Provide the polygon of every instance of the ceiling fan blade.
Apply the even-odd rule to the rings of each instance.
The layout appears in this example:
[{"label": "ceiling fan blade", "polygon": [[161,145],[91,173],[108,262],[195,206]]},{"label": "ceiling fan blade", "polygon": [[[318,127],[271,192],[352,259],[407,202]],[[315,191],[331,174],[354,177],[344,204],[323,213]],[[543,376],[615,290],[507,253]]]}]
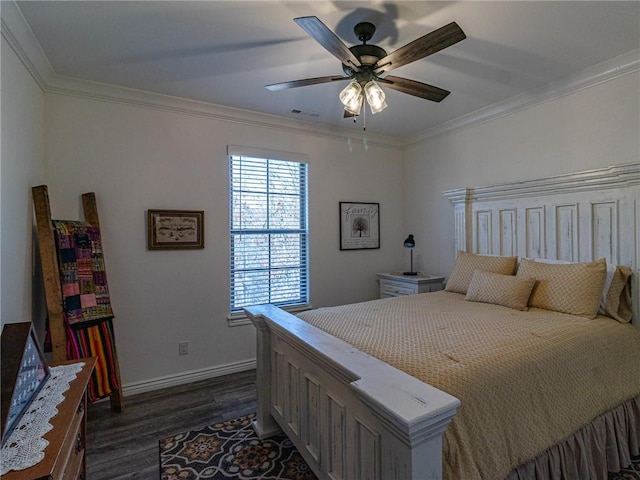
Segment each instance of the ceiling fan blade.
[{"label": "ceiling fan blade", "polygon": [[361,64],[359,60],[343,42],[323,23],[315,16],[301,17],[293,19],[302,29],[327,50],[344,64],[353,68],[354,71],[358,71]]},{"label": "ceiling fan blade", "polygon": [[451,93],[448,91],[431,85],[416,81],[400,77],[392,76],[389,75],[384,78],[380,78],[376,80],[386,85],[385,86],[403,93],[411,95],[439,103]]},{"label": "ceiling fan blade", "polygon": [[465,39],[466,35],[456,23],[452,22],[411,42],[380,59],[374,66],[374,73],[379,74],[391,70],[426,57]]},{"label": "ceiling fan blade", "polygon": [[350,79],[352,77],[332,76],[325,76],[323,77],[318,77],[299,80],[291,81],[267,85],[264,87],[272,91],[278,91],[286,89],[318,84]]}]

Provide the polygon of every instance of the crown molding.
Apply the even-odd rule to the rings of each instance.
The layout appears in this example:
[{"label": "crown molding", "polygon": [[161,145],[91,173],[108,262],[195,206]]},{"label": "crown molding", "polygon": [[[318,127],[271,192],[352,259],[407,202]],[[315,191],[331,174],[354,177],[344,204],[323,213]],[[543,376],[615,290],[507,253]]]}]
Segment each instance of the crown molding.
[{"label": "crown molding", "polygon": [[25,19],[14,1],[1,1],[1,33],[39,86],[46,93],[78,97],[121,104],[217,119],[225,122],[344,141],[351,146],[361,143],[365,149],[371,146],[396,149],[420,143],[437,136],[458,132],[569,94],[640,71],[640,49],[634,50],[543,86],[423,131],[415,136],[399,137],[345,130],[335,127],[324,126],[298,119],[266,114],[124,87],[67,77],[56,74]]},{"label": "crown molding", "polygon": [[320,125],[299,119],[295,119],[224,106],[173,96],[59,75],[54,70],[15,1],[1,1],[1,33],[35,81],[44,93],[70,96],[172,112],[180,114],[204,117],[249,126],[331,139],[345,142],[351,149],[359,144],[366,149],[370,147],[400,149],[404,146],[400,137],[354,131],[347,132],[343,129]]},{"label": "crown molding", "polygon": [[29,73],[41,89],[45,92],[48,84],[55,74],[53,69],[49,61],[17,5],[14,1],[1,1],[0,14],[1,22],[0,33],[14,51]]},{"label": "crown molding", "polygon": [[359,141],[364,147],[373,146],[380,148],[403,148],[402,139],[398,137],[356,132],[317,124],[298,119],[290,119],[286,117],[267,114],[168,95],[58,75],[54,75],[44,89],[46,93],[84,98],[176,113],[184,115],[199,116],[242,125],[325,138],[342,141],[354,145]]},{"label": "crown molding", "polygon": [[640,48],[614,58],[592,66],[574,74],[567,76],[538,88],[523,93],[442,124],[405,139],[405,146],[420,143],[437,136],[455,133],[532,107],[555,99],[640,71]]}]

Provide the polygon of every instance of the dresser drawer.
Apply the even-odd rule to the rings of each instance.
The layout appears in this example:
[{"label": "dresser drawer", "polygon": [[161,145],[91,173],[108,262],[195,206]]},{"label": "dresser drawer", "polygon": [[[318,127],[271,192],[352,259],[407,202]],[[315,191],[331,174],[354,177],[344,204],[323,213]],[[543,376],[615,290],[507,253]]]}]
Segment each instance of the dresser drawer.
[{"label": "dresser drawer", "polygon": [[84,426],[85,410],[84,397],[76,407],[76,412],[69,425],[63,443],[61,451],[62,456],[66,455],[66,459],[61,457],[55,468],[53,478],[64,480],[74,480],[78,479],[82,469],[85,449]]},{"label": "dresser drawer", "polygon": [[394,296],[407,295],[411,295],[417,293],[416,286],[404,283],[388,280],[384,279],[386,280],[381,280],[380,287],[380,293],[383,295]]},{"label": "dresser drawer", "polygon": [[430,283],[423,285],[421,285],[419,293],[423,293],[434,292],[438,291],[443,290],[444,286],[444,285],[442,281],[438,282]]},{"label": "dresser drawer", "polygon": [[84,449],[85,440],[81,432],[76,438],[76,444],[71,451],[61,478],[63,480],[79,480],[83,478],[81,474],[83,471],[83,463],[85,455],[85,447]]}]

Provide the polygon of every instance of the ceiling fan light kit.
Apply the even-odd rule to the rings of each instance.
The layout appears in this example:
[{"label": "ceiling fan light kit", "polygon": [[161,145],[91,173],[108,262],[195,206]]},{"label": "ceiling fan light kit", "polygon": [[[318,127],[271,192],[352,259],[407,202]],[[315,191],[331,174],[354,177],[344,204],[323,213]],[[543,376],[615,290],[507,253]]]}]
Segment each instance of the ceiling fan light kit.
[{"label": "ceiling fan light kit", "polygon": [[359,115],[363,102],[362,88],[360,84],[352,80],[340,93],[339,97],[346,111],[354,115]]},{"label": "ceiling fan light kit", "polygon": [[358,23],[354,28],[355,35],[363,44],[348,47],[325,25],[315,16],[294,18],[294,20],[301,28],[342,63],[342,67],[345,77],[329,76],[312,78],[267,85],[267,89],[274,91],[342,80],[352,80],[338,95],[345,109],[345,116],[359,116],[365,97],[373,114],[380,112],[387,107],[384,91],[380,87],[377,82],[383,83],[387,87],[403,93],[436,102],[442,101],[450,92],[446,90],[414,80],[389,75],[381,76],[391,70],[429,56],[466,38],[465,34],[457,23],[453,22],[421,37],[388,54],[379,46],[366,44],[374,35],[376,27],[368,22]]},{"label": "ceiling fan light kit", "polygon": [[388,106],[385,100],[386,97],[384,92],[378,85],[375,81],[371,80],[365,85],[364,89],[367,101],[370,107],[372,114],[376,114],[383,110]]}]

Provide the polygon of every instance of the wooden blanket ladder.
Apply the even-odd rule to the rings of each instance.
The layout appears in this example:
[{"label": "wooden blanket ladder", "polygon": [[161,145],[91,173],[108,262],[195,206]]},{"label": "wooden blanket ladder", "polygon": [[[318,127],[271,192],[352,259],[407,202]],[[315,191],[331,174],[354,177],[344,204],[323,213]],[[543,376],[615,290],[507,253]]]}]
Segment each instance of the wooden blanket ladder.
[{"label": "wooden blanket ladder", "polygon": [[[64,320],[62,299],[63,298],[57,252],[47,186],[41,185],[32,188],[41,263],[44,283],[54,363],[59,363],[67,360],[66,345],[67,338]],[[85,222],[94,227],[100,227],[95,194],[92,192],[81,195]],[[118,388],[111,391],[110,398],[111,409],[116,412],[122,411],[124,405],[118,360],[114,345],[113,351],[115,372]]]}]

